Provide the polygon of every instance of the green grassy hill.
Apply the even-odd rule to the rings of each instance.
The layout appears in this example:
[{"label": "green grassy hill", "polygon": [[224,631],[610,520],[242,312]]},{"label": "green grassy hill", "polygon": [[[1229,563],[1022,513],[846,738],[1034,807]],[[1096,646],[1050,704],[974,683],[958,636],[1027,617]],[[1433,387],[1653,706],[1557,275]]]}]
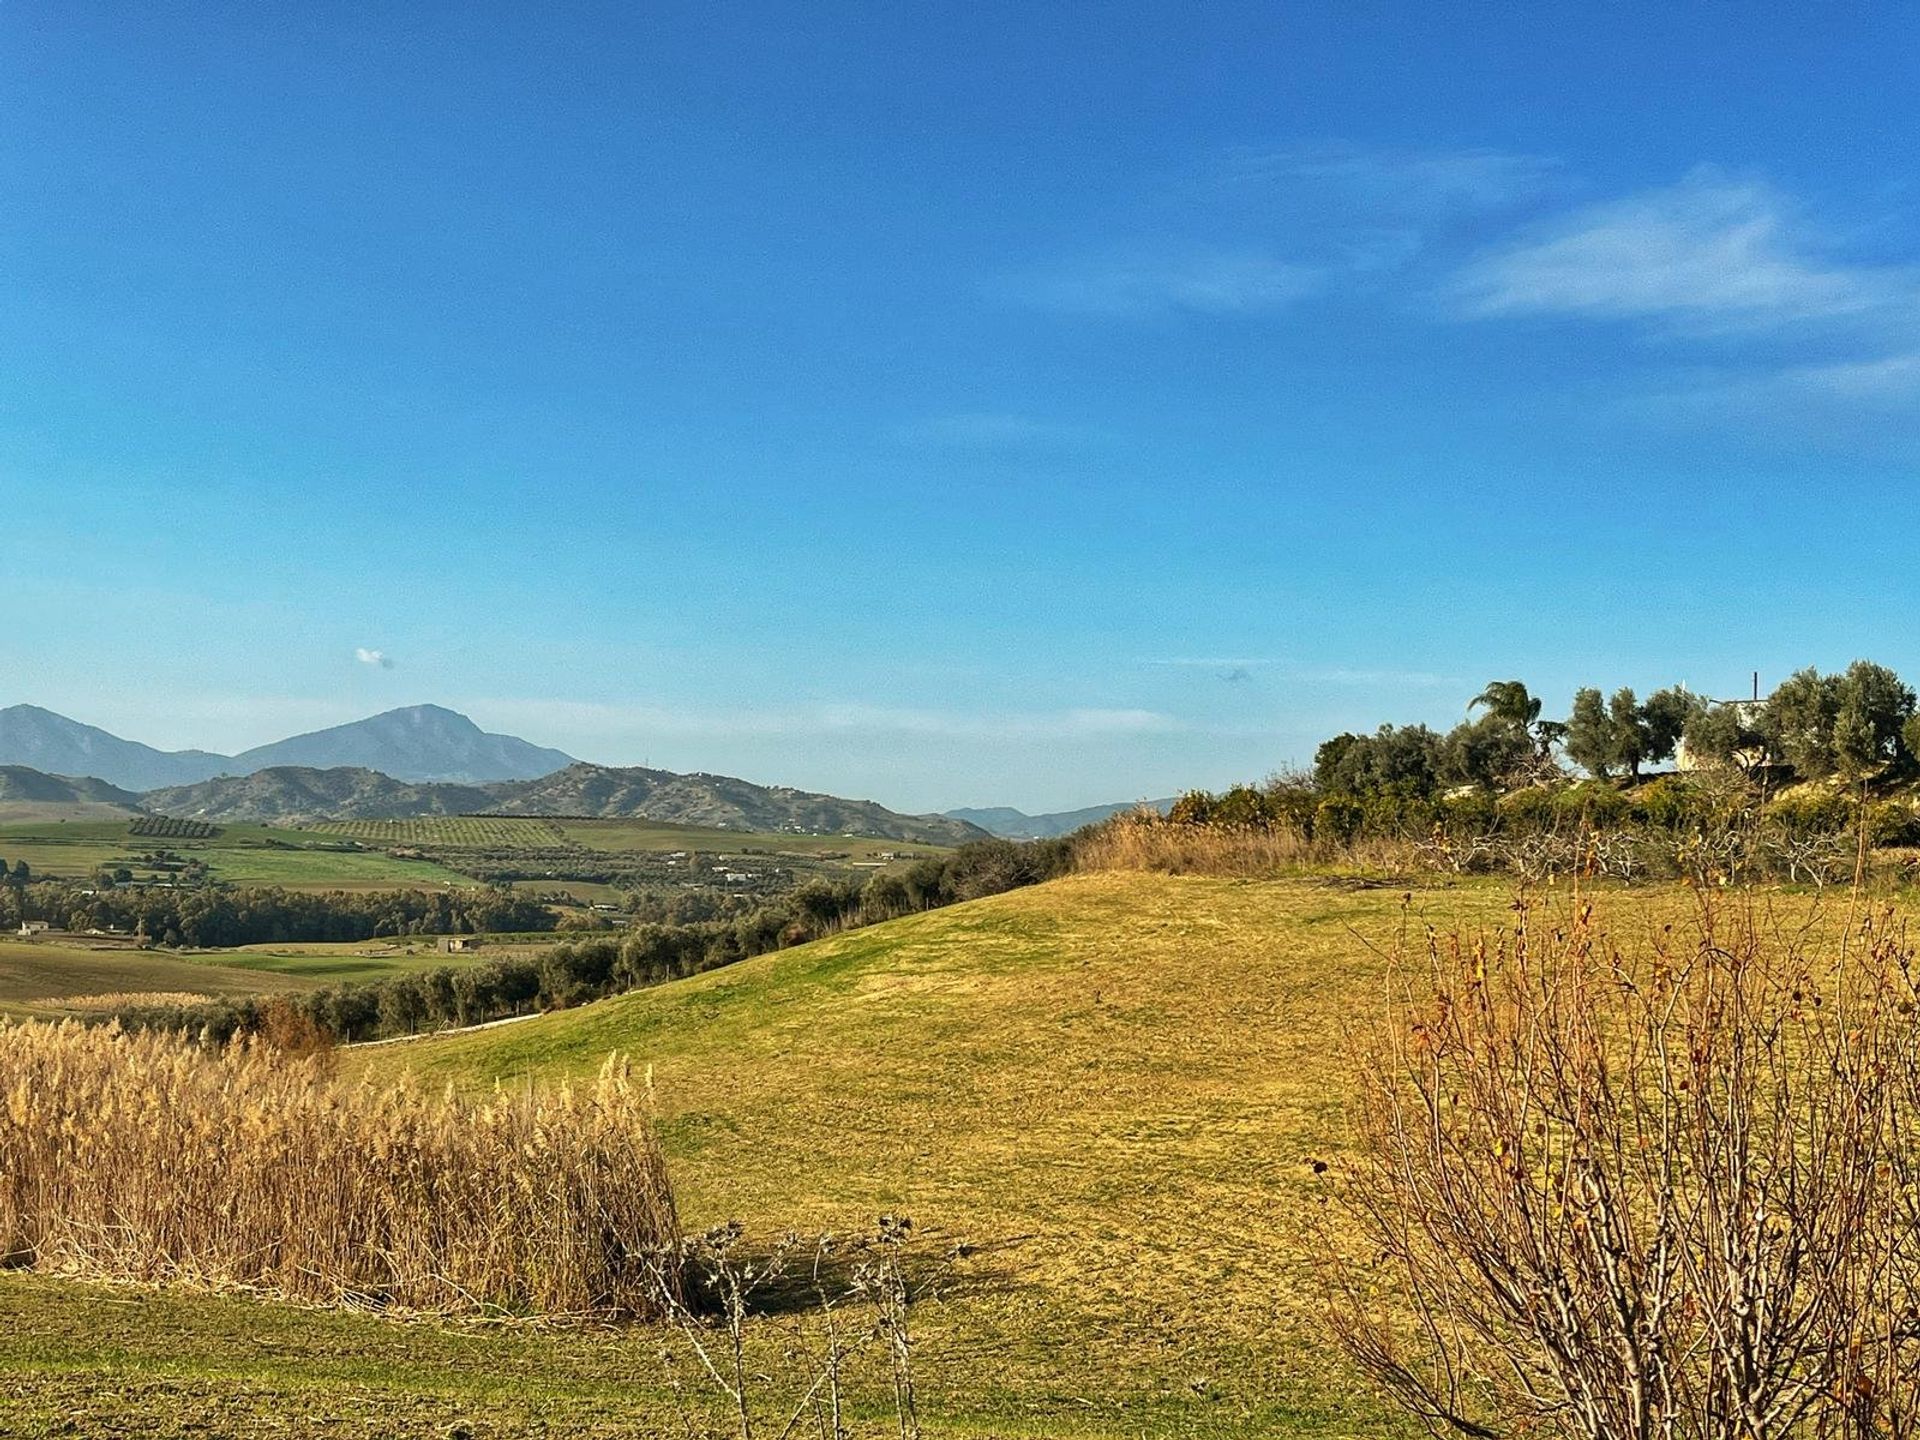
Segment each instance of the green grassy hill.
[{"label": "green grassy hill", "polygon": [[[1110,875],[1081,877],[851,933],[686,981],[499,1029],[349,1053],[347,1065],[376,1074],[403,1067],[470,1088],[587,1074],[614,1048],[651,1067],[686,1219],[696,1226],[737,1215],[762,1233],[860,1225],[886,1209],[903,1211],[942,1237],[973,1242],[953,1294],[923,1311],[924,1375],[934,1434],[1320,1436],[1395,1433],[1321,1338],[1310,1256],[1310,1158],[1340,1143],[1341,1026],[1376,1001],[1384,961],[1365,942],[1388,943],[1402,923],[1401,893],[1306,879],[1261,882]],[[68,1405],[105,1421],[133,1401],[169,1425],[239,1428],[235,1416],[343,1407],[366,1427],[467,1423],[475,1434],[675,1433],[647,1336],[467,1334],[455,1345],[439,1330],[172,1295],[138,1302],[155,1318],[139,1325],[86,1290],[21,1276],[0,1281],[15,1327],[0,1347],[1,1426]],[[1509,898],[1498,884],[1414,891],[1413,919],[1499,921]]]},{"label": "green grassy hill", "polygon": [[[890,1208],[988,1248],[994,1298],[949,1317],[957,1351],[992,1354],[999,1382],[1020,1398],[1063,1393],[1119,1415],[1160,1413],[1211,1396],[1219,1412],[1316,1415],[1300,1433],[1338,1433],[1346,1377],[1319,1341],[1319,1306],[1307,1263],[1310,1159],[1339,1144],[1343,1025],[1375,999],[1383,962],[1365,943],[1389,944],[1402,921],[1400,891],[1347,889],[1319,880],[1255,882],[1106,874],[1075,878],[838,937],[675,985],[492,1031],[439,1039],[362,1060],[473,1086],[588,1073],[614,1048],[650,1063],[687,1219],[698,1225],[735,1215],[770,1227],[841,1228]],[[1509,897],[1497,884],[1416,892],[1411,913],[1445,922],[1500,919]]]}]

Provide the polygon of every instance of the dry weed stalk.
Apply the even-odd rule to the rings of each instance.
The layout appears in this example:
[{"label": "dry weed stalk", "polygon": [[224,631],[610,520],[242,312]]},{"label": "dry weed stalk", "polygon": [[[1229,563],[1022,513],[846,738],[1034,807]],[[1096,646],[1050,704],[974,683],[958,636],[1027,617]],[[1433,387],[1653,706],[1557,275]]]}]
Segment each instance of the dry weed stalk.
[{"label": "dry weed stalk", "polygon": [[1579,893],[1554,910],[1521,900],[1512,930],[1496,936],[1430,936],[1423,974],[1396,976],[1390,1019],[1360,1050],[1354,1160],[1332,1167],[1329,1244],[1347,1257],[1333,1266],[1335,1332],[1364,1370],[1437,1433],[1574,1435],[1589,1440],[1859,1440],[1920,1435],[1920,1057],[1912,952],[1891,913],[1856,914],[1838,931],[1772,924],[1753,899],[1700,891],[1692,921],[1659,928],[1641,943],[1616,943]]},{"label": "dry weed stalk", "polygon": [[[889,1214],[869,1234],[805,1238],[791,1232],[763,1250],[748,1244],[741,1224],[731,1221],[657,1252],[664,1310],[725,1418],[718,1421],[678,1379],[672,1351],[662,1352],[688,1440],[727,1435],[746,1440],[766,1434],[784,1440],[806,1433],[827,1440],[849,1440],[855,1433],[848,1418],[850,1377],[855,1361],[879,1348],[898,1440],[921,1440],[910,1311],[927,1293],[931,1280],[909,1278],[912,1221]],[[785,1352],[788,1374],[776,1377],[749,1360],[749,1331],[756,1318],[791,1306],[797,1314]]]},{"label": "dry weed stalk", "polygon": [[645,1094],[613,1056],[592,1084],[470,1102],[425,1093],[413,1083],[344,1085],[328,1077],[321,1057],[294,1058],[259,1043],[209,1053],[179,1037],[68,1023],[0,1026],[0,1246],[16,1265],[107,1279],[248,1287],[310,1301],[436,1312],[504,1311],[548,1315],[657,1315],[664,1283],[650,1256],[677,1236],[673,1199]]}]

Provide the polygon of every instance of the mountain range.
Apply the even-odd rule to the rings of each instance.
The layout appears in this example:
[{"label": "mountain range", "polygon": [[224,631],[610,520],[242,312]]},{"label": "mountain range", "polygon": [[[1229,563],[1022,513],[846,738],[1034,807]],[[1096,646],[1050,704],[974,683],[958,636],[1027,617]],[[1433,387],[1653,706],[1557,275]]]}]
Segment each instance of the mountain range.
[{"label": "mountain range", "polygon": [[1147,807],[1165,814],[1174,803],[1172,799],[1107,804],[1068,811],[1032,815],[1010,807],[961,808],[944,811],[946,817],[974,825],[997,837],[1011,839],[1042,839],[1063,836],[1121,813]]},{"label": "mountain range", "polygon": [[161,751],[34,705],[0,708],[0,805],[147,811],[231,823],[390,818],[479,813],[637,818],[731,829],[865,835],[948,845],[992,835],[1025,840],[1063,835],[1144,803],[1165,811],[1171,801],[1129,802],[1035,815],[1008,807],[955,809],[938,816],[904,816],[877,804],[709,774],[594,765],[515,737],[485,732],[467,716],[435,704],[410,706],[226,755],[201,750]]},{"label": "mountain range", "polygon": [[856,835],[947,845],[986,838],[986,831],[947,816],[903,816],[875,804],[705,774],[684,775],[659,770],[576,764],[534,780],[471,786],[452,783],[410,783],[363,768],[274,767],[241,777],[226,777],[149,792],[137,799],[149,811],[221,823],[299,824],[328,819],[393,819],[460,814],[628,818],[738,830]]},{"label": "mountain range", "polygon": [[436,705],[420,705],[389,711],[366,719],[285,739],[230,756],[198,750],[162,751],[35,706],[22,704],[0,710],[0,765],[17,765],[53,775],[93,777],[134,792],[191,785],[220,776],[242,776],[278,767],[360,768],[407,782],[452,782],[471,785],[535,778],[574,764],[574,757],[514,737],[485,733],[466,716]]}]

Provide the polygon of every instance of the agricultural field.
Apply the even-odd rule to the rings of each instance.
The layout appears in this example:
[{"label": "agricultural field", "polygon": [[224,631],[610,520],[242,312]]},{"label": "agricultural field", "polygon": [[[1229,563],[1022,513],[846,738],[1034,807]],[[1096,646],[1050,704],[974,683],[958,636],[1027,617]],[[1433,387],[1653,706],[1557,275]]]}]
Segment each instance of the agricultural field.
[{"label": "agricultural field", "polygon": [[[908,1213],[939,1242],[978,1246],[918,1321],[929,1434],[963,1436],[1368,1436],[1410,1433],[1385,1416],[1323,1340],[1313,1261],[1311,1160],[1340,1145],[1344,1026],[1378,1005],[1386,950],[1405,926],[1503,923],[1512,894],[1493,880],[1392,890],[1314,878],[1268,881],[1106,874],[1072,878],[839,936],[671,985],[492,1030],[348,1052],[349,1069],[383,1076],[403,1070],[472,1091],[587,1075],[614,1049],[650,1066],[684,1217],[691,1227],[739,1216],[760,1232],[855,1227],[890,1209]],[[0,1358],[0,1431],[73,1415],[102,1430],[139,1416],[146,1433],[242,1432],[326,1414],[329,1434],[440,1433],[572,1436],[678,1433],[648,1332],[489,1331],[410,1325],[170,1293],[151,1296],[7,1276],[0,1292],[12,1320]],[[1634,915],[1687,903],[1682,892],[1642,890],[1620,898]]]},{"label": "agricultural field", "polygon": [[131,947],[0,939],[0,1016],[51,1018],[82,1008],[87,1000],[103,996],[162,994],[226,996],[266,993],[303,988],[303,981],[226,963],[236,952],[202,958],[179,953],[136,949]]},{"label": "agricultural field", "polygon": [[124,820],[46,820],[0,824],[0,856],[10,864],[25,861],[37,878],[85,879],[101,868],[127,867],[140,880],[173,878],[173,871],[142,858],[166,852],[182,861],[203,862],[214,881],[250,886],[280,886],[302,890],[371,890],[474,885],[474,880],[430,861],[392,857],[336,837],[315,836],[256,825],[221,826],[211,838],[161,837],[136,833],[142,822]]},{"label": "agricultural field", "polygon": [[536,817],[491,817],[463,816],[386,820],[327,821],[303,827],[303,833],[346,838],[372,845],[491,850],[546,850],[557,846],[612,853],[668,853],[687,851],[840,859],[865,863],[942,854],[943,848],[909,842],[858,837],[738,831],[637,820],[573,820]]},{"label": "agricultural field", "polygon": [[350,843],[432,862],[475,879],[529,884],[550,890],[561,888],[583,903],[615,901],[624,890],[672,891],[690,886],[713,886],[767,897],[812,877],[863,873],[947,852],[939,847],[867,838],[734,831],[636,820],[569,820],[534,817],[459,817],[317,822],[292,832],[312,843]]},{"label": "agricultural field", "polygon": [[288,992],[469,964],[537,950],[553,943],[551,937],[493,940],[470,952],[442,954],[434,937],[407,937],[353,942],[250,946],[219,950],[142,950],[130,944],[62,935],[52,939],[0,939],[0,1016],[50,1018],[89,1007],[104,996],[188,995],[235,996]]}]

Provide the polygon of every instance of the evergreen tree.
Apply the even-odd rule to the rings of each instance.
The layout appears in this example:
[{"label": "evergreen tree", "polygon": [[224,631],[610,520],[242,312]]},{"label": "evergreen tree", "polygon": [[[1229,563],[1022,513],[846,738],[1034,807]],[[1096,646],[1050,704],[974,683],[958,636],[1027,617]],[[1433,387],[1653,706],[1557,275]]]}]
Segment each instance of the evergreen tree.
[{"label": "evergreen tree", "polygon": [[1567,756],[1596,778],[1609,778],[1612,767],[1612,726],[1601,693],[1597,688],[1587,687],[1576,692],[1571,713],[1566,723],[1564,744]]}]

